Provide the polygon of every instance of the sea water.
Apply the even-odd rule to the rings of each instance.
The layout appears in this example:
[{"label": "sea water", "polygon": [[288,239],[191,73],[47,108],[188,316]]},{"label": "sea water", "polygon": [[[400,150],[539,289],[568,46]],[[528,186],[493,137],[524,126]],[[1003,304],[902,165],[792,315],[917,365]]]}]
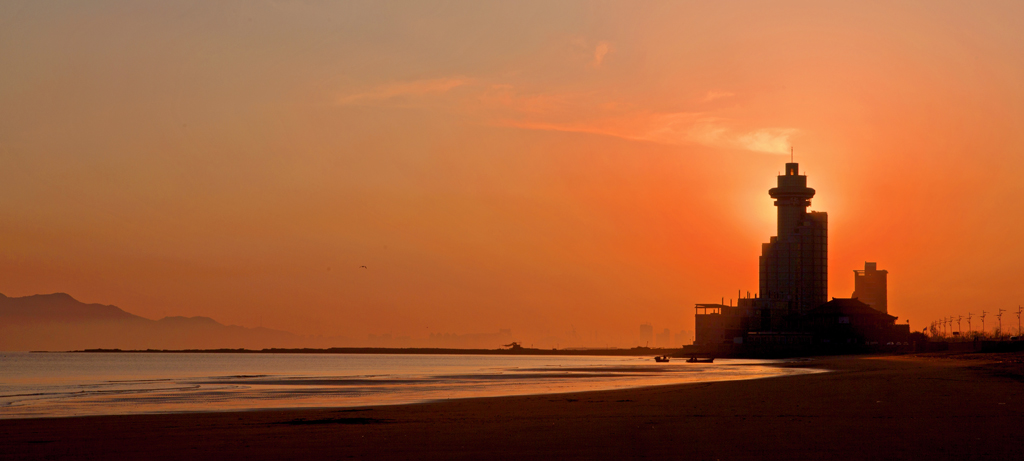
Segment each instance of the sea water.
[{"label": "sea water", "polygon": [[807,369],[775,367],[768,361],[718,359],[712,364],[673,362],[656,364],[651,357],[587,356],[435,355],[371,354],[153,353],[48,353],[0,352],[0,418],[61,417],[67,416],[269,409],[273,408],[348,407],[410,403],[448,399],[604,390],[694,382],[753,379],[815,372]]}]

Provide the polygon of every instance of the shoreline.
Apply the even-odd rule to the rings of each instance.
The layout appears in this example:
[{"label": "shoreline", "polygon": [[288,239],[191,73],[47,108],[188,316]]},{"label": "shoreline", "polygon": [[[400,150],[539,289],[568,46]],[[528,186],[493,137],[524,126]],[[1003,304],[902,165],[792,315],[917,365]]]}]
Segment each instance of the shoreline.
[{"label": "shoreline", "polygon": [[678,348],[658,348],[638,347],[627,349],[610,348],[606,349],[540,349],[530,348],[508,349],[471,349],[449,348],[387,348],[365,347],[336,347],[334,348],[302,348],[234,349],[150,349],[141,350],[103,349],[90,349],[67,351],[27,351],[31,353],[199,353],[233,354],[361,354],[365,355],[380,354],[425,355],[524,355],[555,356],[568,355],[591,356],[629,356],[670,355],[679,353],[684,349]]},{"label": "shoreline", "polygon": [[655,457],[698,459],[951,459],[1011,459],[1020,454],[1019,423],[1024,417],[1024,369],[1020,356],[953,357],[924,355],[910,356],[829,357],[778,364],[785,367],[827,368],[832,372],[763,379],[678,384],[630,389],[503,397],[486,397],[390,406],[283,410],[0,420],[0,459],[99,459],[122,458],[179,459],[268,459],[316,457],[368,459],[607,459]]},{"label": "shoreline", "polygon": [[[149,416],[230,414],[234,413],[313,412],[328,412],[332,411],[353,412],[371,408],[385,408],[480,400],[485,399],[499,399],[525,397],[556,397],[570,394],[584,396],[594,393],[617,392],[626,392],[636,390],[727,382],[749,381],[784,378],[795,375],[778,374],[776,375],[705,381],[641,385],[611,389],[604,389],[550,392],[540,393],[460,397],[396,403],[382,403],[346,406],[275,407],[234,409],[165,411],[113,414],[59,416],[44,416],[0,418],[0,428],[3,422],[12,421],[66,419]],[[818,369],[814,373],[827,373],[831,370]],[[775,366],[773,364],[750,364],[757,365]],[[735,366],[744,366],[748,364],[738,364]]]},{"label": "shoreline", "polygon": [[[785,377],[794,374],[823,372],[827,370],[796,370],[782,364],[799,363],[797,359],[723,359],[714,364],[660,363],[641,357],[579,357],[582,362],[567,356],[505,358],[489,357],[486,366],[475,371],[441,369],[438,374],[425,377],[418,371],[402,374],[401,367],[395,369],[344,371],[342,375],[320,375],[312,367],[308,374],[295,374],[285,370],[211,369],[208,365],[188,376],[152,374],[137,378],[119,377],[112,381],[96,381],[96,377],[75,381],[74,387],[9,389],[0,410],[0,420],[49,419],[71,417],[125,416],[264,411],[292,411],[378,407],[427,403],[457,399],[553,395],[635,389],[663,386]],[[107,390],[106,383],[142,383],[142,387],[127,387],[115,384]],[[405,363],[420,363],[420,356],[406,356]],[[144,363],[165,363],[162,357],[153,356]],[[165,362],[170,364],[195,363],[193,359]],[[165,381],[164,385],[151,388],[145,383]],[[63,376],[79,376],[67,370]],[[27,359],[29,353],[14,353]]]}]

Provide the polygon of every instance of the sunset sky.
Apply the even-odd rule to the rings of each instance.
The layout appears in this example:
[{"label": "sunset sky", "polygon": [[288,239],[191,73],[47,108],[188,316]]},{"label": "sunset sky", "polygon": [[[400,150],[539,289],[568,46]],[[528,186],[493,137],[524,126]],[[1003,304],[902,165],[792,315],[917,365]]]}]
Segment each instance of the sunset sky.
[{"label": "sunset sky", "polygon": [[[918,331],[939,317],[1024,306],[1024,2],[510,2],[126,1],[54,2],[32,0],[0,2],[0,291],[9,297],[63,291],[83,301],[112,304],[147,318],[206,315],[223,323],[360,339],[381,334],[419,338],[432,333],[492,333],[508,327],[516,339],[539,346],[636,345],[639,324],[650,321],[656,330],[693,330],[693,305],[757,291],[759,246],[775,233],[775,208],[767,195],[793,148],[809,186],[818,190],[811,209],[829,214],[829,296],[850,297],[854,271],[870,260],[889,271],[889,312]],[[1016,326],[1016,316],[1007,312],[1002,324]]]}]

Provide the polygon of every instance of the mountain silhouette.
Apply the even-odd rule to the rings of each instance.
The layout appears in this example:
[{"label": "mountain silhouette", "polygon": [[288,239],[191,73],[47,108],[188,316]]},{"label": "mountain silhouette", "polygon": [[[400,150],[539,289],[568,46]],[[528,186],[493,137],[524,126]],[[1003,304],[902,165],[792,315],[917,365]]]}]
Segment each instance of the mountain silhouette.
[{"label": "mountain silhouette", "polygon": [[124,311],[115,306],[107,305],[82,303],[66,293],[52,293],[54,294],[36,295],[14,298],[0,294],[0,317],[6,320],[26,322],[60,322],[128,320],[132,319],[147,320]]},{"label": "mountain silhouette", "polygon": [[158,320],[152,320],[129,313],[115,306],[83,303],[64,293],[55,293],[11,298],[0,293],[0,350],[74,350],[99,348],[140,349],[199,349],[240,348],[257,349],[275,347],[307,347],[311,339],[283,331],[263,328],[249,328],[233,325],[224,325],[208,317],[168,317]]}]

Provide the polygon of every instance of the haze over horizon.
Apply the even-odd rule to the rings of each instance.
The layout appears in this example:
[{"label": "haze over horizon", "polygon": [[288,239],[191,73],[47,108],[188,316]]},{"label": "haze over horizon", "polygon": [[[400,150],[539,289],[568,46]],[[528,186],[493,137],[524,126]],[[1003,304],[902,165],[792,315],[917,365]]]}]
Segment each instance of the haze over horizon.
[{"label": "haze over horizon", "polygon": [[517,339],[539,346],[633,346],[641,323],[652,322],[655,332],[693,330],[693,304],[735,299],[738,290],[757,292],[759,246],[775,234],[775,209],[767,193],[795,146],[795,158],[816,193],[811,208],[829,215],[829,296],[850,297],[854,271],[870,260],[889,272],[889,312],[918,331],[939,317],[1024,305],[1024,181],[1024,5],[1018,2],[693,3],[647,2],[186,2],[159,4],[103,0],[85,3],[10,1],[0,5],[0,208],[0,292],[12,297],[63,291],[86,303],[110,304],[145,318],[206,316],[228,325],[275,328],[298,334],[359,338],[386,334],[423,339],[432,333],[477,334],[510,329]]}]

